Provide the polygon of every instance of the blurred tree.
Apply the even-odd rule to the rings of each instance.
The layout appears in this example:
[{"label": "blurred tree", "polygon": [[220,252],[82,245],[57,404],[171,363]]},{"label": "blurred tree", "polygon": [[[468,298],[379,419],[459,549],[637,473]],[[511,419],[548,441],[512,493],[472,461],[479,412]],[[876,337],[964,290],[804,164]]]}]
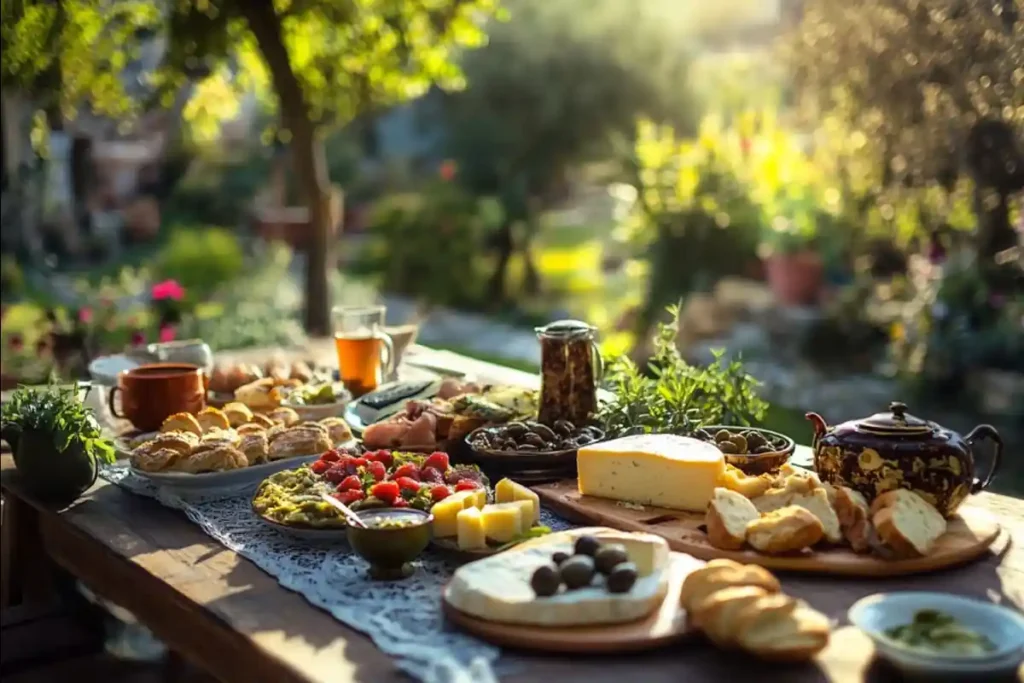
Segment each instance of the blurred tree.
[{"label": "blurred tree", "polygon": [[139,31],[154,32],[167,40],[163,63],[155,78],[156,96],[167,103],[187,81],[202,80],[196,96],[203,103],[190,107],[197,116],[231,116],[237,108],[236,92],[254,89],[275,94],[282,136],[290,143],[296,174],[305,192],[313,233],[307,258],[306,327],[313,334],[328,333],[328,267],[331,263],[329,182],[322,137],[325,127],[343,125],[368,110],[420,95],[433,83],[454,87],[462,85],[461,72],[450,56],[456,48],[480,45],[485,39],[479,23],[498,8],[498,0],[171,0],[163,5],[137,0],[3,0],[3,84],[33,84],[55,64],[61,68],[60,101],[67,110],[88,102],[101,112],[121,115],[142,104],[127,97],[121,75],[126,62],[126,48]]},{"label": "blurred tree", "polygon": [[458,181],[474,193],[498,196],[505,210],[504,222],[494,238],[499,260],[490,285],[495,300],[504,298],[507,266],[517,247],[526,260],[526,286],[537,289],[537,273],[530,256],[530,241],[536,232],[541,212],[563,196],[569,170],[590,159],[607,158],[617,135],[632,136],[638,115],[674,123],[684,131],[693,125],[693,103],[686,85],[689,55],[681,38],[685,31],[678,14],[666,13],[675,3],[662,1],[627,3],[616,0],[590,0],[583,13],[577,0],[506,0],[510,21],[489,27],[489,45],[464,56],[461,64],[469,85],[465,90],[449,95],[441,112],[447,131],[447,152],[458,164]]},{"label": "blurred tree", "polygon": [[789,46],[797,84],[816,106],[838,113],[875,144],[884,168],[882,186],[940,186],[949,192],[963,173],[973,180],[978,228],[976,244],[983,261],[992,264],[996,254],[1018,243],[1010,219],[1010,196],[1024,187],[1024,37],[1020,0],[867,0],[846,4],[828,0],[805,0],[803,18]]}]

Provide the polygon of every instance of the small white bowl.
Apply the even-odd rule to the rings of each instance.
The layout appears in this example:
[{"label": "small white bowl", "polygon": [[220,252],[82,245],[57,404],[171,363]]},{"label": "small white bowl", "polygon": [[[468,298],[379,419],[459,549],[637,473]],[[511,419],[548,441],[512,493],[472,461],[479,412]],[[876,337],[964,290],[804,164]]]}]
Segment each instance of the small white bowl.
[{"label": "small white bowl", "polygon": [[[850,622],[862,630],[872,640],[879,655],[898,668],[908,673],[942,676],[983,674],[1005,671],[1017,666],[1024,654],[1024,616],[1013,610],[979,600],[944,593],[907,591],[872,595],[855,603],[848,612]],[[906,646],[888,637],[885,632],[891,628],[909,623],[917,612],[924,609],[933,609],[950,615],[966,627],[986,636],[996,644],[994,652],[976,656],[933,653]]]}]

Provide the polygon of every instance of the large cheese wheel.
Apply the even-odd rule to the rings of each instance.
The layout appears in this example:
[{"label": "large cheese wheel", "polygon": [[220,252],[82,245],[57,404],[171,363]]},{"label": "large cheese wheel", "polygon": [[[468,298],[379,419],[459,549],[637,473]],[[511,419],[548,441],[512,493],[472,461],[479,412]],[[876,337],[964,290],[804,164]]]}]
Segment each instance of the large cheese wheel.
[{"label": "large cheese wheel", "polygon": [[[606,528],[594,527],[558,532],[525,542],[503,552],[460,567],[446,588],[445,598],[452,607],[477,618],[503,623],[544,626],[568,626],[624,623],[642,618],[656,609],[663,601],[668,589],[670,553],[666,540],[650,534],[622,532]],[[605,542],[622,544],[638,569],[638,579],[630,591],[623,594],[610,594],[598,578],[591,586],[570,591],[563,589],[551,597],[537,597],[529,584],[536,567],[551,561],[553,552],[562,551],[572,554],[575,541],[580,535],[592,535]]]}]

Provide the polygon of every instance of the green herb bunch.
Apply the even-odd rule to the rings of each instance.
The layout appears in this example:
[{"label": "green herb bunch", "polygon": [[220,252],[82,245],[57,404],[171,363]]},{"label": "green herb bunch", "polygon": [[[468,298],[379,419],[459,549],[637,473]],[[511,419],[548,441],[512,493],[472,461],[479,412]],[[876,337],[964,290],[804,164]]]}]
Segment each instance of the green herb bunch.
[{"label": "green herb bunch", "polygon": [[51,434],[57,451],[61,452],[74,445],[78,445],[90,457],[99,462],[113,463],[115,459],[113,445],[103,437],[100,426],[92,410],[84,405],[78,396],[79,386],[63,387],[52,385],[42,388],[19,387],[13,394],[10,400],[0,407],[0,424],[5,435],[13,432],[17,434],[32,431]]},{"label": "green herb bunch", "polygon": [[687,436],[706,425],[731,425],[750,426],[763,418],[769,404],[756,394],[757,381],[745,372],[740,361],[725,362],[721,351],[715,352],[715,361],[706,367],[693,366],[683,359],[677,348],[679,307],[672,306],[667,309],[671,315],[670,321],[658,325],[655,341],[655,352],[648,365],[646,374],[626,356],[618,357],[609,362],[605,385],[614,395],[600,407],[598,416],[610,437],[647,433],[668,433]]}]

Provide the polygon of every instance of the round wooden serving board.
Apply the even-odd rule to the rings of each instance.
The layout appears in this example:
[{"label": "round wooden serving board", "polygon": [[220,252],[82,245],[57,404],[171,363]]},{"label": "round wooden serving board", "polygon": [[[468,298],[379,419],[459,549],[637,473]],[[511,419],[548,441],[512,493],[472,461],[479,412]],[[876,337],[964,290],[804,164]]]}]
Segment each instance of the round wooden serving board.
[{"label": "round wooden serving board", "polygon": [[937,542],[932,552],[921,558],[889,560],[870,554],[858,554],[846,547],[822,548],[800,554],[771,556],[751,550],[729,551],[715,548],[708,541],[703,529],[704,515],[676,510],[646,506],[627,507],[615,501],[579,494],[575,479],[533,487],[544,505],[570,520],[611,527],[625,531],[641,531],[657,534],[666,539],[672,549],[704,560],[727,558],[776,570],[869,577],[894,576],[930,572],[969,562],[983,555],[1000,535],[1001,527],[987,511],[965,504],[949,522],[947,532]]},{"label": "round wooden serving board", "polygon": [[442,599],[442,609],[447,618],[462,629],[486,641],[499,646],[555,653],[584,653],[589,654],[634,652],[657,648],[677,641],[694,632],[688,625],[685,613],[679,603],[679,596],[683,581],[690,572],[702,566],[704,562],[680,553],[672,553],[671,573],[666,597],[659,609],[642,620],[622,624],[586,627],[548,627],[507,624],[483,620],[460,611],[448,604],[446,586]]}]

